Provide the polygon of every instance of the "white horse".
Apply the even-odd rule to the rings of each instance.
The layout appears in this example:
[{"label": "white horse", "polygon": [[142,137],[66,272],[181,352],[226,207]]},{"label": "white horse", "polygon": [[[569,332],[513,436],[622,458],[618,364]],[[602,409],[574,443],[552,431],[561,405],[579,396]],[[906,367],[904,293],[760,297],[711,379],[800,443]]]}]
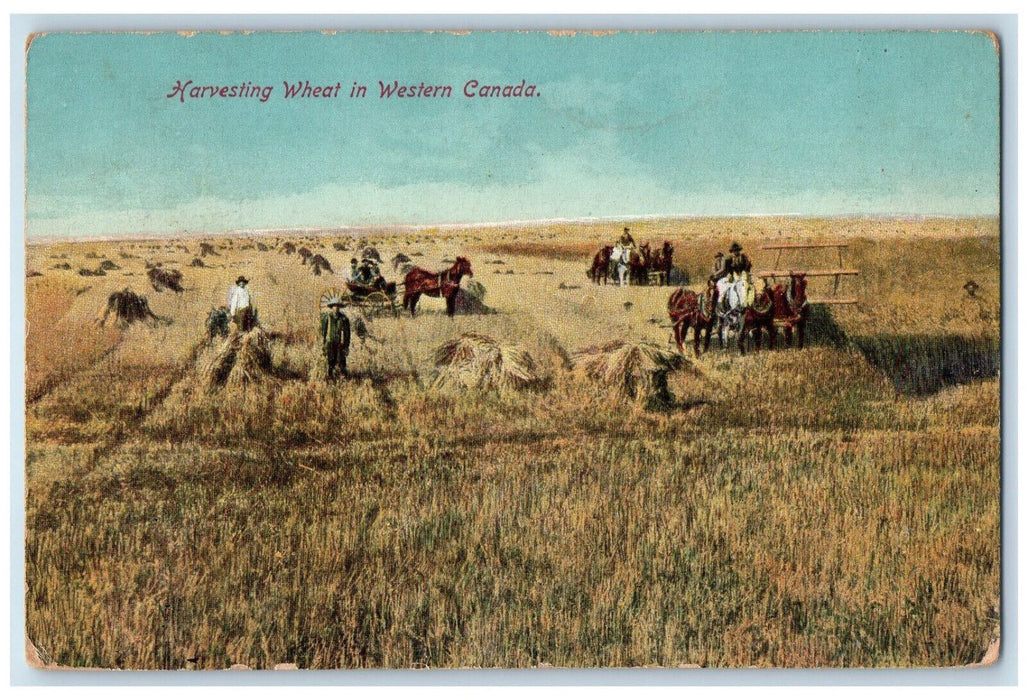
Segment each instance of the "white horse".
[{"label": "white horse", "polygon": [[628,272],[630,268],[629,264],[631,249],[617,244],[613,248],[611,255],[611,268],[617,272],[619,286],[625,287],[627,283]]},{"label": "white horse", "polygon": [[727,347],[729,332],[740,333],[745,312],[749,305],[748,300],[748,285],[745,279],[741,278],[733,282],[726,277],[717,282],[719,297],[717,308],[717,315],[719,323],[718,335],[722,348]]}]

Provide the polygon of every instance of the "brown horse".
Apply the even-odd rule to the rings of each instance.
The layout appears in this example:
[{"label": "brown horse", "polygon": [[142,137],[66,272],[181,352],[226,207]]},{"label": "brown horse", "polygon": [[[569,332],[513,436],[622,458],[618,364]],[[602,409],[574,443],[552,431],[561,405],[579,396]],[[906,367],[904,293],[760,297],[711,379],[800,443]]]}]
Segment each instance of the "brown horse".
[{"label": "brown horse", "polygon": [[662,272],[662,284],[669,284],[670,273],[673,266],[673,257],[674,249],[669,241],[664,241],[662,248],[654,257],[653,268],[657,271]]},{"label": "brown horse", "polygon": [[790,284],[787,292],[782,285],[776,285],[773,291],[774,321],[783,327],[786,345],[792,346],[793,330],[796,329],[798,338],[798,348],[803,349],[805,337],[805,326],[810,310],[806,294],[807,281],[803,273],[792,273],[790,277]]},{"label": "brown horse", "polygon": [[693,339],[694,351],[697,358],[700,354],[700,333],[705,330],[704,351],[709,351],[711,334],[716,317],[715,311],[718,298],[717,287],[711,281],[702,297],[690,290],[680,288],[671,293],[668,303],[668,312],[674,328],[674,337],[680,352],[684,352],[684,342],[690,328],[694,331]]},{"label": "brown horse", "polygon": [[661,273],[658,278],[658,285],[663,285],[666,281],[666,273],[664,273],[664,267],[663,250],[657,250],[652,254],[651,258],[649,271]]},{"label": "brown horse", "polygon": [[603,284],[607,284],[610,271],[610,262],[613,249],[613,246],[608,245],[603,247],[595,254],[590,272],[590,277],[593,283],[599,284],[602,276]]},{"label": "brown horse", "polygon": [[403,309],[409,309],[414,317],[417,304],[422,294],[434,297],[443,297],[446,301],[447,315],[453,316],[455,311],[456,296],[460,288],[460,282],[464,275],[473,276],[470,261],[464,257],[457,257],[455,262],[449,269],[438,272],[432,272],[423,268],[416,267],[409,271],[405,278],[404,288]]},{"label": "brown horse", "polygon": [[652,260],[652,255],[649,243],[647,242],[639,247],[638,251],[631,254],[629,261],[629,282],[638,285],[648,285],[648,273]]},{"label": "brown horse", "polygon": [[738,335],[738,346],[741,354],[745,354],[745,338],[752,333],[755,351],[760,351],[762,331],[767,331],[769,338],[769,349],[774,349],[776,333],[774,323],[774,296],[772,291],[766,283],[764,288],[753,304],[744,311],[741,324],[741,329]]}]

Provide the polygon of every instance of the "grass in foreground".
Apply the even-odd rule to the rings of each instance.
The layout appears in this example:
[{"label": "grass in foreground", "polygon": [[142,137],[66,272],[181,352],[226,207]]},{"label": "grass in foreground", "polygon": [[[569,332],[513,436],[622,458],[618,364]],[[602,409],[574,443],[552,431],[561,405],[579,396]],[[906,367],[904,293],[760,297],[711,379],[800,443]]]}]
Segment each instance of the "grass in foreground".
[{"label": "grass in foreground", "polygon": [[[108,353],[64,374],[28,408],[27,519],[27,631],[45,658],[65,665],[129,668],[224,668],[235,662],[261,669],[285,661],[307,668],[446,666],[940,666],[977,662],[994,632],[999,581],[999,384],[995,377],[907,392],[875,357],[902,358],[912,367],[950,367],[950,354],[990,352],[999,330],[978,316],[946,316],[951,306],[904,293],[873,266],[899,255],[904,245],[863,261],[876,301],[834,319],[855,345],[833,343],[744,357],[714,352],[697,362],[701,375],[672,374],[670,388],[682,405],[657,413],[561,370],[561,353],[625,334],[663,343],[666,331],[646,322],[661,311],[667,290],[630,290],[631,311],[617,290],[557,291],[558,281],[579,282],[579,263],[507,256],[509,267],[555,270],[554,277],[480,274],[500,315],[449,320],[427,309],[419,320],[375,320],[374,331],[388,342],[354,347],[352,382],[327,386],[308,328],[319,281],[276,250],[259,255],[238,245],[221,256],[262,267],[261,316],[284,336],[272,348],[278,375],[255,387],[210,390],[197,379],[202,313],[221,296],[221,268],[198,270],[182,300],[149,293],[156,312],[175,319],[169,328],[129,330]],[[550,381],[547,390],[477,394],[431,389],[431,348],[463,331],[484,332],[527,348]],[[942,241],[959,255],[946,264],[985,271],[992,248]],[[56,323],[73,322],[118,279],[69,298]],[[902,342],[891,328],[908,320],[917,342]],[[49,367],[30,342],[29,366]],[[934,272],[912,284],[939,284]]]}]

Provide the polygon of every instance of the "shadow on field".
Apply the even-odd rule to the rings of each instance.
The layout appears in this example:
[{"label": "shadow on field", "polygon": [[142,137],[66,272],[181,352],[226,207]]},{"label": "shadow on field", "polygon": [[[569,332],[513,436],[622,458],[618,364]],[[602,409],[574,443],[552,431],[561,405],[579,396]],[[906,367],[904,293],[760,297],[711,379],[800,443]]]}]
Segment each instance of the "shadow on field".
[{"label": "shadow on field", "polygon": [[703,399],[677,400],[672,397],[670,400],[651,400],[645,403],[646,409],[650,411],[667,413],[678,412],[685,412],[701,406],[713,404],[711,400]]},{"label": "shadow on field", "polygon": [[[418,305],[416,316],[440,317],[491,315],[496,315],[501,313],[493,308],[487,306],[481,301],[468,294],[459,295],[453,316],[449,316],[444,308],[427,308]],[[398,307],[398,317],[410,318],[409,312]]]},{"label": "shadow on field", "polygon": [[898,393],[921,396],[933,394],[947,387],[996,376],[1000,368],[1000,345],[998,339],[985,337],[954,334],[921,334],[858,336],[849,337],[835,321],[829,309],[815,305],[808,321],[807,336],[809,344],[838,348],[855,347],[871,365],[890,379]]},{"label": "shadow on field", "polygon": [[935,393],[944,388],[976,380],[997,376],[1000,368],[1000,348],[998,339],[950,334],[928,335],[912,335],[855,337],[853,343],[873,366],[890,377],[898,393],[922,396]]},{"label": "shadow on field", "polygon": [[844,349],[850,344],[846,334],[837,323],[829,308],[821,305],[812,305],[806,328],[806,343],[811,345]]}]

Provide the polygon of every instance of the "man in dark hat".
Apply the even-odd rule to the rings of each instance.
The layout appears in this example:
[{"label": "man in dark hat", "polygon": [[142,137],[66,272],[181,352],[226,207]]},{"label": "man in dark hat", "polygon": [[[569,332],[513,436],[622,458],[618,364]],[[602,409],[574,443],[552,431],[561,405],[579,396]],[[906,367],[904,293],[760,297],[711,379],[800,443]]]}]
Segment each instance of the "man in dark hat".
[{"label": "man in dark hat", "polygon": [[731,280],[735,281],[746,278],[751,269],[751,263],[748,257],[742,251],[741,245],[737,242],[733,242],[730,248],[730,255],[726,262],[726,269],[728,274],[731,275]]},{"label": "man in dark hat", "polygon": [[323,350],[327,360],[328,379],[334,379],[337,366],[342,377],[348,376],[347,367],[347,358],[350,344],[351,332],[349,318],[341,312],[343,304],[339,298],[333,297],[327,304],[329,311],[321,313],[320,332],[323,343]]},{"label": "man in dark hat", "polygon": [[372,259],[365,259],[360,262],[358,269],[356,282],[368,287],[376,286],[376,281],[380,276],[378,268]]},{"label": "man in dark hat", "polygon": [[725,263],[726,275],[726,280],[730,283],[742,282],[744,286],[744,299],[747,306],[752,305],[755,297],[755,290],[750,273],[752,265],[750,259],[743,253],[741,245],[736,240],[730,247],[730,254]]},{"label": "man in dark hat", "polygon": [[630,233],[629,227],[624,227],[623,233],[618,242],[622,248],[627,248],[631,250],[634,250],[636,246],[634,239]]},{"label": "man in dark hat", "polygon": [[241,332],[247,332],[255,326],[255,316],[250,292],[246,287],[249,281],[245,276],[240,275],[229,293],[229,314],[232,318]]}]

